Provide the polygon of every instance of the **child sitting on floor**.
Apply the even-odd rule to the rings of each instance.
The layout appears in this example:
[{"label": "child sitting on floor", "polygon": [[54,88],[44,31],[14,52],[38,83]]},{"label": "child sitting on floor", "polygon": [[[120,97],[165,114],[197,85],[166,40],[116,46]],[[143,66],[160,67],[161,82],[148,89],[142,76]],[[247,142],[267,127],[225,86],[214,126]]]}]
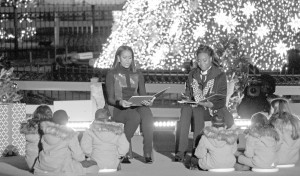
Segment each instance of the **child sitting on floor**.
[{"label": "child sitting on floor", "polygon": [[[236,158],[235,158],[234,154],[237,150],[237,143],[238,131],[234,129],[226,129],[224,118],[217,115],[213,115],[211,121],[213,126],[208,126],[203,129],[203,134],[195,151],[195,155],[198,159],[198,164],[201,169],[204,170],[223,168],[232,168],[236,162]],[[195,168],[195,164],[193,164],[190,166]],[[195,163],[195,159],[191,162]],[[189,169],[195,169],[191,168]]]},{"label": "child sitting on floor", "polygon": [[20,133],[25,134],[26,144],[25,159],[30,171],[32,172],[35,163],[39,153],[42,149],[40,143],[39,145],[42,134],[42,132],[39,126],[42,121],[50,121],[52,118],[52,111],[50,107],[46,105],[39,105],[33,114],[33,118],[28,120],[26,123],[21,123]]},{"label": "child sitting on floor", "polygon": [[251,120],[251,126],[246,137],[246,145],[244,154],[238,156],[238,163],[252,168],[270,169],[276,167],[276,151],[279,139],[279,135],[273,127],[268,124],[268,120],[266,116],[262,113],[259,112],[252,115]]},{"label": "child sitting on floor", "polygon": [[270,121],[270,122],[275,128],[279,134],[280,138],[279,144],[279,148],[277,152],[277,164],[282,165],[294,164],[299,160],[300,138],[299,139],[300,131],[300,121],[298,117],[288,112],[283,112],[281,113],[276,113],[271,116]]},{"label": "child sitting on floor", "polygon": [[84,168],[79,161],[85,161],[85,156],[82,151],[79,144],[78,138],[78,134],[72,129],[67,127],[68,117],[67,113],[63,110],[59,110],[54,112],[52,122],[45,121],[41,123],[41,128],[44,133],[41,140],[44,149],[40,153],[38,159],[34,168],[35,169],[34,173],[38,175],[57,175],[61,176],[72,175],[84,175],[87,173],[97,172],[98,168],[94,168],[93,166],[89,168]]},{"label": "child sitting on floor", "polygon": [[98,109],[95,114],[95,121],[91,124],[90,128],[85,131],[81,140],[81,145],[82,149],[87,156],[96,161],[101,171],[103,169],[108,169],[117,170],[120,162],[119,158],[126,155],[129,149],[129,144],[124,133],[124,129],[123,124],[109,121],[109,112],[105,109]]}]

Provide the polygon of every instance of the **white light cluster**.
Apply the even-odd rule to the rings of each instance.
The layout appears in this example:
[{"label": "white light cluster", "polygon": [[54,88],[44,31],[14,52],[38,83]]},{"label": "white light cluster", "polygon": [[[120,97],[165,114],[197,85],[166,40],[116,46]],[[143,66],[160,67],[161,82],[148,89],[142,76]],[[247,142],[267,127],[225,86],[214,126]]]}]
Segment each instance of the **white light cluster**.
[{"label": "white light cluster", "polygon": [[[27,0],[17,1],[11,0],[7,0],[3,3],[7,6],[15,6],[16,8],[20,8],[35,7],[37,1],[35,0]],[[26,27],[25,29],[21,29],[18,39],[20,41],[23,39],[27,39],[36,35],[36,27]],[[7,31],[5,31],[2,27],[0,30],[0,39],[5,40],[6,40],[14,38],[16,37],[11,33]],[[19,18],[19,23],[21,23],[25,21],[28,23],[32,23],[33,21],[33,20],[29,18],[29,13],[22,13],[20,17]],[[5,14],[0,14],[2,19],[0,20],[0,24],[5,21],[9,21],[7,19],[9,16]]]},{"label": "white light cluster", "polygon": [[154,126],[157,127],[163,127],[161,128],[168,127],[175,127],[176,125],[176,121],[156,121],[155,123],[154,121]]},{"label": "white light cluster", "polygon": [[236,126],[242,128],[240,129],[245,129],[249,127],[250,127],[251,123],[251,120],[249,119],[234,119],[234,123]]},{"label": "white light cluster", "polygon": [[92,122],[86,121],[82,121],[78,122],[69,122],[68,121],[67,126],[75,130],[76,131],[84,131],[89,128],[89,127],[91,123]]},{"label": "white light cluster", "polygon": [[[193,59],[195,51],[199,44],[203,43],[213,46],[228,35],[233,34],[238,38],[245,48],[245,54],[251,58],[253,64],[262,70],[280,70],[286,61],[286,50],[294,48],[297,39],[295,39],[296,32],[300,30],[300,1],[294,1],[278,0],[274,1],[264,0],[259,1],[241,0],[213,0],[201,1],[179,0],[161,0],[157,1],[149,0],[145,1],[137,0],[128,0],[124,7],[123,11],[118,24],[113,26],[113,30],[107,42],[103,47],[103,51],[95,63],[95,67],[104,68],[111,67],[114,57],[115,52],[120,45],[127,45],[132,47],[135,53],[135,58],[140,68],[147,69],[181,69],[184,62]],[[162,46],[168,46],[168,53],[160,51]]]}]

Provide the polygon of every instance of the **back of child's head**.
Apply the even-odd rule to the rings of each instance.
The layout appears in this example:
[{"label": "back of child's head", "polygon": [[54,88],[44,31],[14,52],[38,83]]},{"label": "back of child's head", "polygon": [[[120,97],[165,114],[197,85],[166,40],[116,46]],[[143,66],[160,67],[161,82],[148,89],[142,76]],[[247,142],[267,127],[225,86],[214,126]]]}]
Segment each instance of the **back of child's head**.
[{"label": "back of child's head", "polygon": [[225,120],[223,116],[219,116],[218,114],[214,114],[212,117],[211,122],[212,122],[212,126],[217,128],[224,127],[225,127]]},{"label": "back of child's head", "polygon": [[284,112],[292,113],[291,112],[291,110],[290,109],[288,100],[284,98],[276,98],[272,100],[271,103],[271,107],[273,112],[270,113],[273,114],[278,113],[280,114]]},{"label": "back of child's head", "polygon": [[258,113],[253,114],[251,118],[251,128],[258,128],[262,127],[266,125],[268,125],[268,120],[267,116],[263,113],[262,112],[258,112]]},{"label": "back of child's head", "polygon": [[286,112],[281,112],[283,113],[278,114],[280,113],[273,114],[270,120],[270,123],[276,128],[283,132],[286,131],[291,131],[291,138],[294,140],[298,139],[300,136],[300,120],[294,115],[290,113]]},{"label": "back of child's head", "polygon": [[46,105],[41,105],[37,107],[33,114],[33,118],[32,119],[39,121],[44,121],[51,120],[52,118],[52,111],[50,107]]},{"label": "back of child's head", "polygon": [[105,109],[98,109],[95,113],[95,120],[98,121],[107,121],[109,119],[110,115],[109,111]]},{"label": "back of child's head", "polygon": [[66,112],[67,111],[62,110],[58,110],[54,112],[53,115],[52,122],[53,122],[60,125],[66,125],[68,121],[69,118]]}]

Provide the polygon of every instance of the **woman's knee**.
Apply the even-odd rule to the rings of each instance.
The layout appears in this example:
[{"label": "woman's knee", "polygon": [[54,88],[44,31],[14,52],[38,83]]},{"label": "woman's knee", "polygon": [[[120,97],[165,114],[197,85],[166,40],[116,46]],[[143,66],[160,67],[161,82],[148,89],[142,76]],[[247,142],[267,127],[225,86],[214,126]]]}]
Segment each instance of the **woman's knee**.
[{"label": "woman's knee", "polygon": [[139,124],[141,120],[139,113],[138,114],[135,110],[131,110],[133,111],[130,111],[130,114],[129,112],[126,118],[126,122],[124,123],[130,123]]}]

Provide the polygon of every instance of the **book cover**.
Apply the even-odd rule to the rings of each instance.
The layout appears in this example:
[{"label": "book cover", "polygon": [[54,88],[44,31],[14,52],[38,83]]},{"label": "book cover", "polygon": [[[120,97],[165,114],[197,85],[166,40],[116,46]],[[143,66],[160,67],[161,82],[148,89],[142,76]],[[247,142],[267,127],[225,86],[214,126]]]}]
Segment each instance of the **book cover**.
[{"label": "book cover", "polygon": [[142,106],[141,102],[145,100],[148,101],[152,100],[155,97],[156,98],[160,96],[167,91],[170,87],[169,87],[167,88],[166,88],[160,91],[153,95],[136,96],[133,96],[127,101],[130,102],[134,105],[132,106]]}]

